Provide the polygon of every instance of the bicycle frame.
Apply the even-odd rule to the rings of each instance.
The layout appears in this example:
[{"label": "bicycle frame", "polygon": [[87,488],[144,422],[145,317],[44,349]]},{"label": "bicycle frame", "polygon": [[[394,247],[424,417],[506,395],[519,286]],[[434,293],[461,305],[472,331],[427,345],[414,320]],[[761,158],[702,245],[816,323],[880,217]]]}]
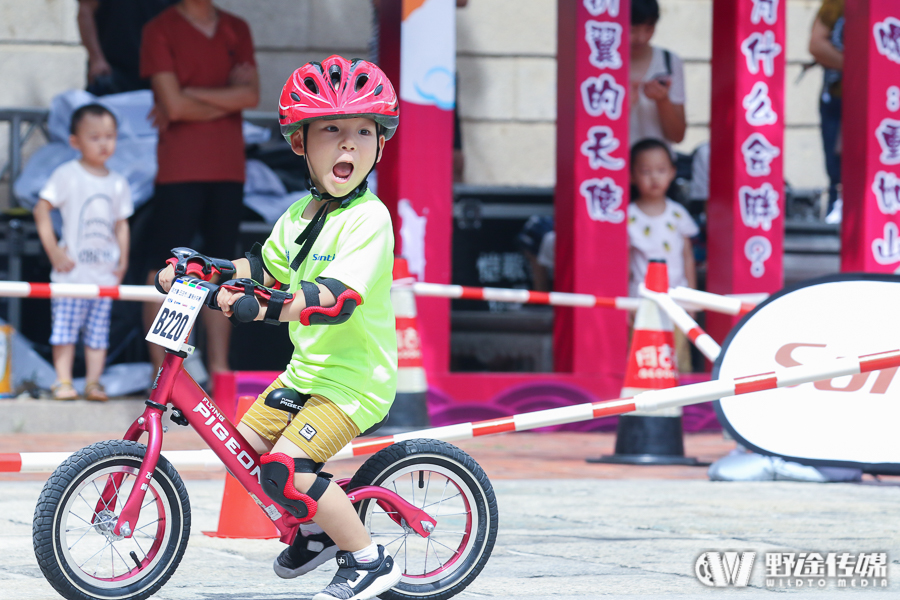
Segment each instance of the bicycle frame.
[{"label": "bicycle frame", "polygon": [[[163,429],[162,416],[169,406],[180,411],[195,430],[273,522],[278,530],[282,542],[291,544],[296,536],[299,524],[306,521],[295,518],[264,494],[260,481],[260,457],[213,401],[182,367],[186,354],[167,351],[144,411],[130,426],[123,439],[137,442],[144,433],[148,434],[147,450],[136,480],[147,483],[155,471],[162,446]],[[408,526],[421,536],[426,538],[434,528],[437,522],[424,511],[415,507],[394,492],[378,486],[365,486],[348,491],[348,495],[352,503],[374,498],[397,524]],[[113,534],[129,538],[137,528],[137,521],[147,488],[145,484],[134,486],[116,523]],[[108,507],[117,494],[123,476],[113,476],[107,482],[98,504],[97,513],[105,503]],[[348,479],[334,482],[347,491]]]}]

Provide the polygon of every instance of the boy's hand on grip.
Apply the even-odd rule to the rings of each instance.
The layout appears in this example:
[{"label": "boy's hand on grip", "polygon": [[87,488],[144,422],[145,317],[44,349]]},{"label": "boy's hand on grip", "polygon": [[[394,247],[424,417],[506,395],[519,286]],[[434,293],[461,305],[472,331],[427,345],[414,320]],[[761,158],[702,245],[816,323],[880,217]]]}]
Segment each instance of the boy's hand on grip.
[{"label": "boy's hand on grip", "polygon": [[170,264],[158,272],[156,278],[156,286],[159,291],[163,293],[168,293],[175,280],[175,268]]}]

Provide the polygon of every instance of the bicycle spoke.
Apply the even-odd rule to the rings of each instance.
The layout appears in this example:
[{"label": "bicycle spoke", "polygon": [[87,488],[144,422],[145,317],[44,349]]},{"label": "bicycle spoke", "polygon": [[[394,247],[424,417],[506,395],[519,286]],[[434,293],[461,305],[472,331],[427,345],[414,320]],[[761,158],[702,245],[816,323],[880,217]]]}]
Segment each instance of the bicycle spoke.
[{"label": "bicycle spoke", "polygon": [[429,541],[430,540],[435,544],[443,546],[445,548],[454,554],[458,554],[460,551],[457,549],[455,550],[444,544],[436,540],[429,537]]},{"label": "bicycle spoke", "polygon": [[[92,506],[87,500],[83,494],[79,493],[78,497],[82,500],[91,512],[92,516],[96,516],[96,506]],[[96,482],[93,482],[94,486],[96,490]],[[98,496],[103,496],[98,492]]]},{"label": "bicycle spoke", "polygon": [[159,522],[161,520],[157,518],[156,520],[141,526],[136,529],[135,528],[135,532],[141,531],[143,529]]},{"label": "bicycle spoke", "polygon": [[[125,570],[126,572],[130,570],[127,562],[115,546],[116,545],[112,545],[111,547],[115,554],[119,556],[125,566]],[[112,575],[114,578],[115,574],[114,561],[113,559],[112,570]]]},{"label": "bicycle spoke", "polygon": [[410,471],[411,486],[411,490],[412,500],[411,504],[415,505],[415,479],[414,472]]},{"label": "bicycle spoke", "polygon": [[85,523],[87,527],[92,527],[95,525],[82,517],[78,514],[70,511],[70,516],[76,517]]},{"label": "bicycle spoke", "polygon": [[461,492],[458,492],[452,496],[445,498],[442,496],[441,500],[438,501],[426,506],[421,507],[423,510],[430,507],[430,506],[434,506],[440,504],[446,500],[447,501],[451,500],[459,496],[461,496]]},{"label": "bicycle spoke", "polygon": [[439,517],[469,515],[471,511],[465,511],[467,512],[455,513],[443,513],[432,515],[435,519]]},{"label": "bicycle spoke", "polygon": [[430,486],[430,484],[432,473],[431,471],[428,471],[428,480],[425,486],[425,490],[423,498],[423,507],[427,501],[427,497]]},{"label": "bicycle spoke", "polygon": [[[432,546],[433,551],[435,556],[439,563],[441,569],[442,567],[443,569],[444,564],[441,560],[437,552],[436,547]],[[428,554],[427,552],[429,545],[426,545],[426,567],[427,565],[427,558]],[[429,537],[428,540],[429,544],[434,541]]]},{"label": "bicycle spoke", "polygon": [[[385,547],[387,547],[401,539],[406,539],[407,535],[408,534],[404,533],[389,542],[381,544]],[[371,534],[374,535],[376,534]]]}]

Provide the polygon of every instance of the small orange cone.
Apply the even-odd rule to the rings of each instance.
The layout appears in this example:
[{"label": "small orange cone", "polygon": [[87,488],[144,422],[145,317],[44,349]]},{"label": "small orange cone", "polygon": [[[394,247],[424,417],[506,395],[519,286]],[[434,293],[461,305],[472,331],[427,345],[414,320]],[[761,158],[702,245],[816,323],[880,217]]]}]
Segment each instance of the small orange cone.
[{"label": "small orange cone", "polygon": [[[254,501],[243,487],[231,474],[227,472],[217,531],[212,532],[204,531],[204,535],[220,538],[268,539],[281,537],[278,530],[260,506]],[[256,400],[254,396],[241,396],[237,401],[236,415],[239,420]]]},{"label": "small orange cone", "polygon": [[[681,406],[644,413],[637,411],[619,417],[614,455],[605,455],[598,459],[588,458],[587,462],[646,465],[702,465],[694,458],[685,457],[684,453]],[[670,388],[677,386],[678,377],[676,364],[673,325],[668,316],[650,299],[642,298],[637,311],[621,397],[627,398],[644,391]],[[668,278],[665,260],[650,260],[644,284],[648,290],[663,293],[668,292]]]},{"label": "small orange cone", "polygon": [[407,260],[397,256],[394,261],[393,278],[395,285],[391,291],[391,299],[395,314],[398,354],[397,390],[388,420],[384,426],[378,430],[378,435],[385,435],[430,426],[430,421],[427,408],[427,382],[422,357],[422,352],[417,322],[416,300],[410,284],[413,280],[408,268]]}]

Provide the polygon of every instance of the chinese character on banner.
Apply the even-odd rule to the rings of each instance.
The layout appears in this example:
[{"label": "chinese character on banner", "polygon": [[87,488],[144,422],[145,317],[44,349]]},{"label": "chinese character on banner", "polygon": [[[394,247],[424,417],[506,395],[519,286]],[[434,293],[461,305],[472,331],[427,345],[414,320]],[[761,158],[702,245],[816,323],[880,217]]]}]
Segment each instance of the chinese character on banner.
[{"label": "chinese character on banner", "polygon": [[584,181],[580,186],[580,193],[585,197],[588,213],[592,220],[613,223],[619,223],[623,222],[625,215],[621,208],[623,197],[623,190],[609,176],[602,179],[592,178]]},{"label": "chinese character on banner", "polygon": [[607,12],[612,17],[617,17],[619,13],[619,8],[620,0],[584,0],[584,5],[587,10],[592,16],[596,17]]},{"label": "chinese character on banner", "polygon": [[772,221],[779,216],[780,212],[778,206],[779,195],[769,183],[765,183],[759,188],[754,188],[747,186],[742,186],[739,190],[739,197],[742,220],[745,226],[753,228],[761,228],[766,231],[771,230]]},{"label": "chinese character on banner", "polygon": [[589,20],[586,23],[586,34],[585,38],[590,47],[591,51],[589,62],[596,67],[602,69],[619,69],[623,64],[618,49],[621,41],[622,27],[616,22],[600,22]]},{"label": "chinese character on banner", "polygon": [[900,211],[900,180],[895,173],[880,171],[876,175],[871,188],[875,194],[879,210],[886,215],[893,215]]},{"label": "chinese character on banner", "polygon": [[741,49],[746,59],[747,67],[751,74],[757,74],[760,69],[760,65],[762,65],[762,69],[766,76],[771,77],[774,75],[774,58],[781,53],[782,47],[775,40],[775,33],[767,30],[764,34],[757,32],[752,33],[741,45]]},{"label": "chinese character on banner", "polygon": [[874,35],[878,52],[885,56],[890,60],[896,63],[900,64],[900,20],[893,17],[888,17],[882,22],[876,23],[874,27]]},{"label": "chinese character on banner", "polygon": [[885,118],[876,130],[876,137],[882,149],[882,153],[879,160],[886,165],[900,164],[900,121]]},{"label": "chinese character on banner", "polygon": [[625,95],[625,88],[617,83],[614,77],[608,74],[603,74],[598,77],[588,77],[581,85],[582,100],[585,110],[589,115],[597,117],[606,114],[611,120],[618,120],[622,113],[622,107]]},{"label": "chinese character on banner", "polygon": [[494,283],[502,280],[502,259],[500,253],[481,253],[476,260],[476,267],[479,277],[480,283]]},{"label": "chinese character on banner", "polygon": [[752,133],[742,145],[741,148],[746,165],[746,170],[749,175],[754,176],[765,176],[771,173],[771,161],[780,154],[780,150],[774,146],[761,134],[757,133]]},{"label": "chinese character on banner", "polygon": [[765,261],[771,257],[772,251],[772,246],[770,241],[765,236],[752,236],[747,241],[744,248],[745,256],[751,263],[750,272],[754,278],[761,278],[765,273]]},{"label": "chinese character on banner", "polygon": [[768,86],[765,82],[756,82],[751,91],[743,100],[742,104],[746,111],[746,119],[747,123],[753,126],[757,126],[768,125],[776,123],[778,118],[777,114],[772,107],[772,102],[768,95],[769,91]]},{"label": "chinese character on banner", "polygon": [[872,241],[872,249],[874,260],[880,264],[887,265],[900,262],[900,233],[896,224],[892,222],[886,222],[884,228],[884,238],[877,238]]},{"label": "chinese character on banner", "polygon": [[604,126],[593,126],[588,131],[588,139],[581,146],[581,152],[588,157],[590,166],[593,169],[603,168],[613,170],[621,170],[625,165],[625,160],[621,158],[615,158],[608,154],[620,146],[620,142],[615,136],[611,128]]},{"label": "chinese character on banner", "polygon": [[753,0],[753,9],[751,15],[751,20],[753,24],[759,24],[761,20],[765,21],[768,25],[773,25],[777,22],[778,12],[778,0]]}]

